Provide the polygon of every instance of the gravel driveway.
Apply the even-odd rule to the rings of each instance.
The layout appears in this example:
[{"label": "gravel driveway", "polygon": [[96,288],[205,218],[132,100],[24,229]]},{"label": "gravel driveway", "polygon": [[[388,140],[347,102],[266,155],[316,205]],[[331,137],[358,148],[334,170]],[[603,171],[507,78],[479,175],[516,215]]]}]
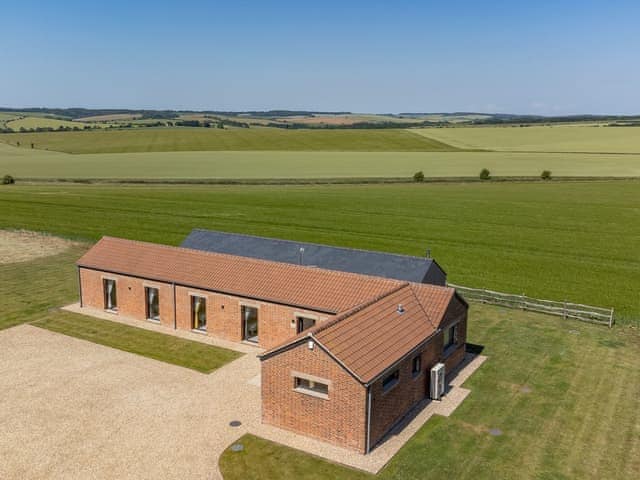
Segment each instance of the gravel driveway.
[{"label": "gravel driveway", "polygon": [[[260,363],[254,354],[247,354],[209,375],[200,373],[26,325],[0,331],[0,479],[144,479],[178,478],[183,480],[219,478],[217,463],[220,453],[238,437],[260,423],[260,391],[256,381]],[[243,425],[234,428],[228,425],[231,420],[240,420]]]}]

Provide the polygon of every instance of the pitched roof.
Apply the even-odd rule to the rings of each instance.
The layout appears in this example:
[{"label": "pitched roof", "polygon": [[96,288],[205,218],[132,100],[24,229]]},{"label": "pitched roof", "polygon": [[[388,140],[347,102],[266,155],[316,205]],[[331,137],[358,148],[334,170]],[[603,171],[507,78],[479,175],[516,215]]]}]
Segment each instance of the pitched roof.
[{"label": "pitched roof", "polygon": [[329,313],[342,312],[394,289],[403,282],[393,280],[254,259],[249,258],[109,237],[104,237],[76,262],[79,266],[135,276],[258,299]]},{"label": "pitched roof", "polygon": [[[437,331],[455,292],[453,288],[411,283],[406,283],[369,302],[300,334],[299,336],[263,354],[265,358],[302,339],[310,336],[314,338],[363,383],[369,383],[391,366],[421,344]],[[398,307],[401,303],[404,313],[398,313]]]},{"label": "pitched roof", "polygon": [[[444,286],[446,282],[446,274],[433,259],[340,247],[240,234],[198,229],[194,229],[181,244],[182,247],[294,264],[310,265],[322,268],[421,283],[425,282]],[[305,249],[301,256],[300,248]]]}]

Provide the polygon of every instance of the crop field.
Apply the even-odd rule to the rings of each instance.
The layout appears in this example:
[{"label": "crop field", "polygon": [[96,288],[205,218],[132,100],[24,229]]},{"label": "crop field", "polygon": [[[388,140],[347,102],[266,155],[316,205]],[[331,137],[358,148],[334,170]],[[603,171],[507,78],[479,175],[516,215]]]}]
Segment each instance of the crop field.
[{"label": "crop field", "polygon": [[436,128],[414,129],[410,130],[438,140],[465,149],[482,149],[502,151],[561,152],[612,153],[640,153],[640,127],[608,127],[596,125],[573,125],[516,127],[518,126],[486,127]]},{"label": "crop field", "polygon": [[[555,479],[630,480],[636,478],[640,467],[640,415],[636,400],[640,397],[640,335],[637,330],[615,328],[611,331],[597,326],[560,322],[555,318],[492,307],[473,305],[470,311],[468,340],[483,347],[488,359],[464,386],[472,391],[451,417],[434,416],[419,430],[378,475],[371,475],[330,463],[313,456],[249,435],[238,440],[245,447],[242,452],[224,451],[219,464],[225,480],[273,480],[291,478],[349,480],[434,480]],[[501,436],[490,436],[489,429],[500,429]]]},{"label": "crop field", "polygon": [[39,117],[29,117],[31,116],[9,121],[6,124],[7,127],[15,131],[18,131],[22,128],[28,129],[45,128],[51,128],[56,129],[60,127],[76,128],[84,128],[84,124],[81,122],[76,122],[64,120]]},{"label": "crop field", "polygon": [[19,142],[24,145],[35,143],[37,148],[70,153],[120,153],[143,152],[181,151],[247,150],[262,151],[391,151],[453,151],[458,149],[415,133],[400,129],[370,130],[317,130],[313,129],[293,130],[270,128],[232,128],[228,129],[206,128],[150,128],[138,130],[96,131],[84,132],[55,132],[8,134],[2,135],[0,141],[15,145]]},{"label": "crop field", "polygon": [[[476,177],[482,168],[489,168],[494,176],[527,176],[538,177],[543,169],[551,170],[554,176],[601,176],[640,177],[640,155],[612,155],[482,152],[293,152],[261,151],[163,152],[112,154],[68,154],[48,151],[30,148],[30,143],[17,148],[0,142],[0,174],[10,174],[17,178],[51,179],[80,179],[84,178],[123,179],[282,179],[392,177],[410,178],[416,171],[422,170],[427,177]],[[38,142],[42,134],[34,134],[33,141]]]},{"label": "crop field", "polygon": [[579,183],[522,183],[334,186],[73,186],[8,186],[0,188],[0,228],[20,228],[94,240],[109,235],[178,245],[192,228],[199,227],[417,255],[422,255],[427,247],[449,274],[450,282],[562,301],[566,300],[615,308],[618,322],[636,322],[640,317],[640,249],[640,189],[637,181]]}]

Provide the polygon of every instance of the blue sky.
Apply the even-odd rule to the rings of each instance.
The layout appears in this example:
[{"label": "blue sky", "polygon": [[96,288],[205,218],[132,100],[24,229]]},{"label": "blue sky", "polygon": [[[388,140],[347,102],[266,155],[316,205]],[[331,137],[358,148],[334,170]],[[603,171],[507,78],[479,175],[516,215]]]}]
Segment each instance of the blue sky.
[{"label": "blue sky", "polygon": [[640,114],[640,2],[636,1],[455,1],[233,1],[81,1],[42,2],[0,0],[0,106],[67,106],[238,110],[275,108],[377,112],[470,111],[551,114],[603,113]]}]

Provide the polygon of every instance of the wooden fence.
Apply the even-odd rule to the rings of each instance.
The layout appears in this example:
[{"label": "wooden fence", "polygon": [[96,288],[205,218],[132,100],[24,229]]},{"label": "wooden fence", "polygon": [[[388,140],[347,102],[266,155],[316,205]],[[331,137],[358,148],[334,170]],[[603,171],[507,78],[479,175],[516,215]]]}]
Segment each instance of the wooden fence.
[{"label": "wooden fence", "polygon": [[542,313],[594,323],[606,325],[611,328],[614,322],[614,309],[598,307],[568,302],[562,302],[532,298],[525,295],[508,294],[489,290],[466,287],[449,283],[448,286],[455,288],[466,300],[502,306],[510,308]]}]

